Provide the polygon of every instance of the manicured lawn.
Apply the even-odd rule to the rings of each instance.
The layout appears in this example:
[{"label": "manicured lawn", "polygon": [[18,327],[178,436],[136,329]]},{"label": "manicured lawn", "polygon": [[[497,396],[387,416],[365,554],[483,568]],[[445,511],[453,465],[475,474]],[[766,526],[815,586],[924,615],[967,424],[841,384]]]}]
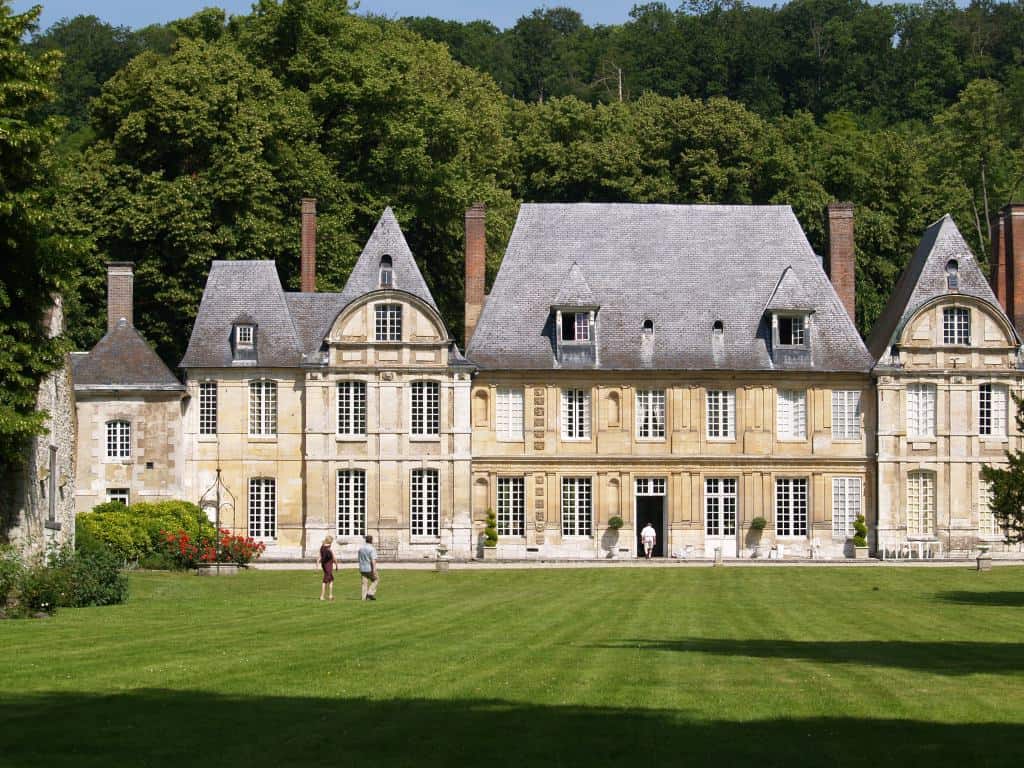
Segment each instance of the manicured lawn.
[{"label": "manicured lawn", "polygon": [[769,765],[972,766],[1024,764],[1024,567],[979,574],[963,569],[644,569],[434,573],[385,571],[378,603],[359,603],[354,573],[339,572],[339,601],[320,604],[316,572],[253,572],[222,579],[163,574],[134,575],[130,603],[113,608],[65,610],[49,621],[0,621],[0,766],[416,766]]}]

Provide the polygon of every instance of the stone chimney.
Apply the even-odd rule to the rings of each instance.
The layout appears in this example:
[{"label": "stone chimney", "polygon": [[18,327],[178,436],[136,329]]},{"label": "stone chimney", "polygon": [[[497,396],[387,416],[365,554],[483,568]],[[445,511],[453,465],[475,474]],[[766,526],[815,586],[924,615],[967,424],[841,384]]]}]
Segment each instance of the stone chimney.
[{"label": "stone chimney", "polygon": [[465,212],[465,281],[464,288],[465,294],[464,337],[465,347],[468,347],[483,308],[484,300],[486,265],[486,207],[482,202],[478,202]]},{"label": "stone chimney", "polygon": [[1006,296],[1004,307],[1019,334],[1024,334],[1024,203],[1012,203],[1003,208],[1000,244],[1005,259],[1004,280]]},{"label": "stone chimney", "polygon": [[316,292],[316,198],[303,198],[301,202],[301,258],[300,267],[301,273],[300,288],[303,293],[309,293]]},{"label": "stone chimney", "polygon": [[133,325],[133,272],[134,264],[130,262],[109,262],[107,266],[107,275],[108,332],[117,327],[118,321],[123,318],[127,321],[128,325]]},{"label": "stone chimney", "polygon": [[1003,311],[1008,311],[1007,302],[1007,270],[1004,228],[1003,216],[999,216],[993,230],[991,244],[992,254],[990,268],[990,284]]},{"label": "stone chimney", "polygon": [[833,202],[828,205],[828,222],[829,244],[826,270],[839,297],[851,319],[855,321],[855,298],[856,294],[855,279],[854,207],[851,202]]}]

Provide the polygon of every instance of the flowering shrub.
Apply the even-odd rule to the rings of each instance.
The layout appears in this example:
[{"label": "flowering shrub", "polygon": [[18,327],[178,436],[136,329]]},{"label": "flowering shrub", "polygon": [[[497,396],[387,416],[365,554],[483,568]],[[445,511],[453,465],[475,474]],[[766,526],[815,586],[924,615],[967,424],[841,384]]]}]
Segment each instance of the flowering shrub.
[{"label": "flowering shrub", "polygon": [[182,529],[176,533],[166,531],[162,532],[164,539],[164,552],[177,566],[186,569],[194,568],[201,563],[232,563],[243,566],[262,555],[266,545],[247,536],[236,535],[222,528],[219,532],[219,559],[218,555],[218,538],[203,534],[194,537]]}]

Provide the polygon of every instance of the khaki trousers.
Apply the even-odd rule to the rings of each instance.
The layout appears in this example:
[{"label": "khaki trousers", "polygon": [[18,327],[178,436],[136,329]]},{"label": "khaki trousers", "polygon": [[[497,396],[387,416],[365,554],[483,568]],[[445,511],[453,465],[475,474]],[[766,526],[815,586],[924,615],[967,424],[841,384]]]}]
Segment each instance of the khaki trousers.
[{"label": "khaki trousers", "polygon": [[379,574],[365,573],[361,572],[361,599],[365,600],[369,596],[375,596],[379,582]]}]

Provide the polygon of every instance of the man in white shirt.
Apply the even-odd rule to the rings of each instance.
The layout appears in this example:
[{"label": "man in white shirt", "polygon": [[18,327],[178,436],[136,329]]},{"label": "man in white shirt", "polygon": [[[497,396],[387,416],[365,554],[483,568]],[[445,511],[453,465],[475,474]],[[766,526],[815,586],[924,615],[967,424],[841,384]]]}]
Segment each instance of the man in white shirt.
[{"label": "man in white shirt", "polygon": [[377,567],[377,553],[372,544],[373,540],[372,535],[365,535],[365,543],[358,549],[358,565],[361,577],[361,590],[362,600],[374,601],[379,581],[379,575]]},{"label": "man in white shirt", "polygon": [[656,541],[656,532],[650,522],[648,522],[641,532],[641,539],[644,548],[645,556],[649,561],[652,557],[652,555]]}]

